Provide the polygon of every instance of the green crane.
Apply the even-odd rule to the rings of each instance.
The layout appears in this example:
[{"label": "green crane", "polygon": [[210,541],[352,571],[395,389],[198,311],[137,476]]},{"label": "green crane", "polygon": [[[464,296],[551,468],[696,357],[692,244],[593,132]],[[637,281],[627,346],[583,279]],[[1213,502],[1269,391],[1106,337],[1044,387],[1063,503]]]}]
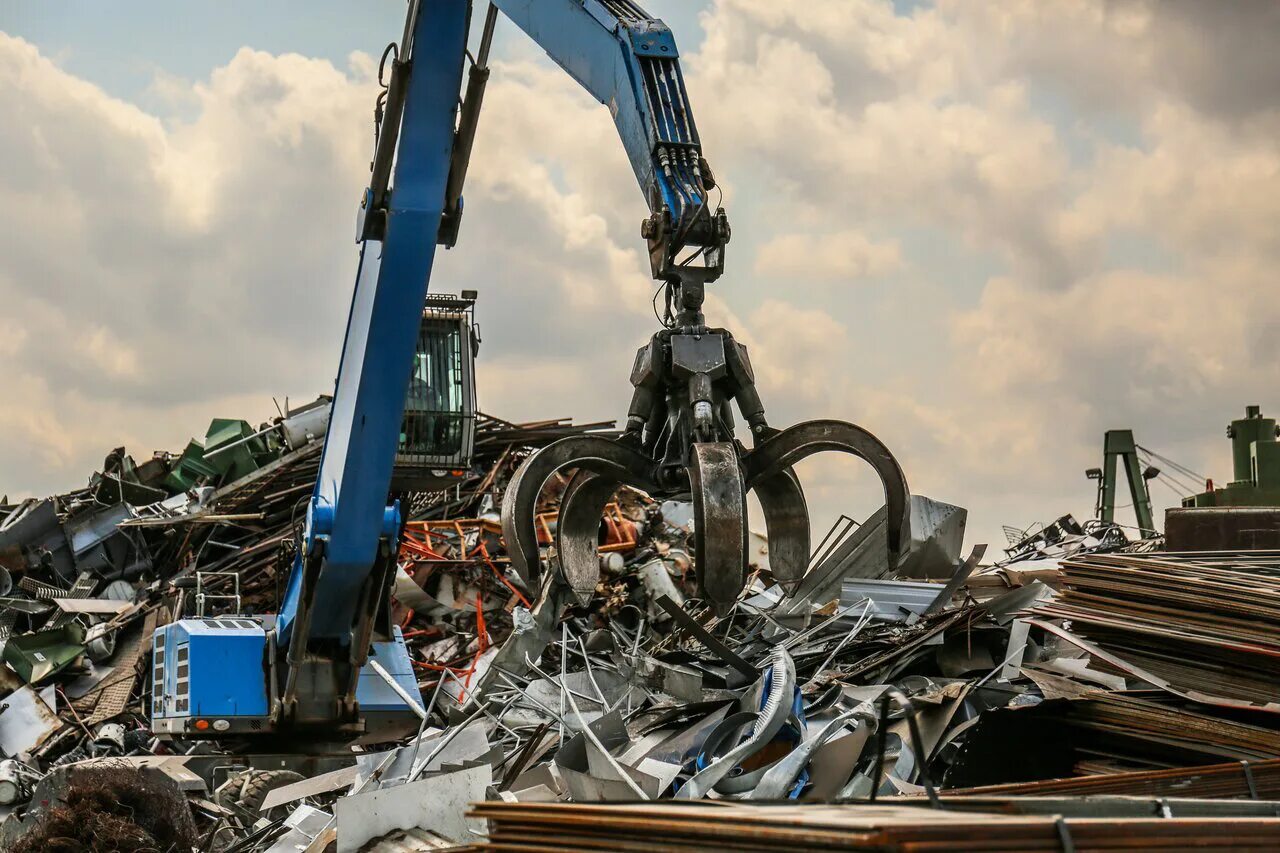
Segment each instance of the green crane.
[{"label": "green crane", "polygon": [[1123,461],[1138,527],[1144,536],[1156,535],[1152,504],[1147,482],[1160,474],[1160,470],[1151,465],[1144,470],[1138,457],[1138,449],[1132,430],[1108,430],[1104,437],[1104,467],[1087,469],[1086,476],[1098,482],[1095,517],[1105,522],[1114,523],[1116,505],[1117,477],[1118,462]]}]

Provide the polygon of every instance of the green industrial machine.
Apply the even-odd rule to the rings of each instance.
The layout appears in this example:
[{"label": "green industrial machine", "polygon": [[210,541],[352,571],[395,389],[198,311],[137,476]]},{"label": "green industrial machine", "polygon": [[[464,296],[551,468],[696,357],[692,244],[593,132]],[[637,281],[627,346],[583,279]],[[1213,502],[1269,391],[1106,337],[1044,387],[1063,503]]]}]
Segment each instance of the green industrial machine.
[{"label": "green industrial machine", "polygon": [[1205,491],[1184,499],[1182,507],[1280,507],[1280,447],[1276,419],[1263,417],[1259,405],[1246,406],[1245,417],[1231,422],[1227,429],[1227,435],[1232,443],[1233,467],[1233,480],[1224,487],[1215,489],[1210,480]]},{"label": "green industrial machine", "polygon": [[1167,510],[1165,518],[1166,548],[1171,551],[1219,551],[1232,552],[1280,549],[1280,445],[1277,441],[1277,420],[1263,417],[1259,405],[1246,406],[1245,418],[1232,421],[1227,430],[1233,453],[1233,480],[1224,487],[1216,489],[1210,479],[1204,491],[1183,499],[1181,507]]},{"label": "green industrial machine", "polygon": [[1098,488],[1095,517],[1104,522],[1115,523],[1117,483],[1117,471],[1119,463],[1123,463],[1138,527],[1144,536],[1155,534],[1152,503],[1147,482],[1160,474],[1160,470],[1152,466],[1144,470],[1138,456],[1138,449],[1132,430],[1108,430],[1104,437],[1104,467],[1087,469],[1086,476],[1098,482]]}]

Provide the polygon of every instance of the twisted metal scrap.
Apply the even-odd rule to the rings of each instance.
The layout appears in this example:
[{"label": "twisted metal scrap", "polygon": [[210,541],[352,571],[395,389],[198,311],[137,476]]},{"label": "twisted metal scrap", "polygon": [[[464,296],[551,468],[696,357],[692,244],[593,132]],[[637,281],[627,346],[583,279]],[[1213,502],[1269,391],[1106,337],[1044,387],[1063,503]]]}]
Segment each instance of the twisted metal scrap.
[{"label": "twisted metal scrap", "polygon": [[769,687],[767,699],[756,720],[751,733],[744,741],[696,773],[677,792],[676,799],[700,799],[727,777],[734,768],[769,744],[790,716],[796,681],[795,664],[786,650],[779,646],[774,649],[770,668],[761,679],[768,681]]}]

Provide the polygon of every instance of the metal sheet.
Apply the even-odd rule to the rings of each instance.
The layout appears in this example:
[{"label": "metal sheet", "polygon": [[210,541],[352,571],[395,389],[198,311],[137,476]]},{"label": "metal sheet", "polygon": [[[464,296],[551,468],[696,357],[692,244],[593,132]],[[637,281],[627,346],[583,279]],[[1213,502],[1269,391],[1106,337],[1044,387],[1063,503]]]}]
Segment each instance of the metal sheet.
[{"label": "metal sheet", "polygon": [[274,789],[264,798],[260,811],[268,811],[278,806],[293,802],[299,799],[337,791],[356,782],[360,775],[359,767],[352,765]]},{"label": "metal sheet", "polygon": [[127,611],[131,606],[131,602],[102,599],[89,599],[55,598],[52,602],[65,613],[72,614],[114,615]]},{"label": "metal sheet", "polygon": [[[384,787],[409,777],[412,761],[420,761],[430,756],[448,734],[448,732],[426,735],[416,749],[414,741],[393,751],[357,755],[357,768],[360,780],[367,779],[377,768],[382,767],[385,758],[392,752],[396,754],[391,763],[382,769],[381,778]],[[432,760],[424,767],[422,772],[436,771],[446,764],[459,764],[479,758],[490,750],[489,739],[482,726],[474,725],[457,732]]]},{"label": "metal sheet", "polygon": [[314,839],[325,831],[333,817],[325,812],[306,805],[299,805],[283,823],[289,830],[270,846],[264,853],[299,853],[306,850]]},{"label": "metal sheet", "polygon": [[339,799],[334,806],[338,834],[337,853],[356,853],[368,842],[395,830],[425,828],[458,843],[471,840],[470,829],[483,830],[483,822],[466,816],[469,804],[484,800],[486,787],[492,783],[492,769],[485,764],[423,779],[419,781]]},{"label": "metal sheet", "polygon": [[841,602],[843,607],[865,600],[871,600],[873,618],[890,621],[905,621],[911,616],[919,616],[929,609],[945,586],[945,584],[901,581],[853,579],[844,581],[842,585]]},{"label": "metal sheet", "polygon": [[[51,706],[30,686],[24,686],[3,700],[0,712],[0,748],[6,756],[14,756],[32,751],[43,743],[64,725]],[[52,687],[47,691],[52,698]]]}]

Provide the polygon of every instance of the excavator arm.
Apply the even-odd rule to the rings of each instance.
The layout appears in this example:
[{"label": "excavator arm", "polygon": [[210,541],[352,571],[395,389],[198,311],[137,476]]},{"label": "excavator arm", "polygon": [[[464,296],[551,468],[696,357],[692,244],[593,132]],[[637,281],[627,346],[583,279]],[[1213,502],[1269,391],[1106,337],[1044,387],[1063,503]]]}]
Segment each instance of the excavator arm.
[{"label": "excavator arm", "polygon": [[[409,363],[437,244],[452,246],[457,240],[463,209],[463,190],[490,70],[488,59],[499,11],[509,17],[611,112],[650,212],[642,225],[655,277],[671,286],[695,310],[702,304],[703,285],[721,275],[729,229],[723,210],[711,208],[709,195],[715,184],[702,152],[672,32],[629,0],[499,0],[488,5],[476,54],[466,51],[472,11],[470,0],[410,0],[403,38],[387,50],[390,72],[379,106],[378,132],[369,183],[359,210],[360,263],[319,478],[308,509],[302,549],[288,583],[274,639],[283,655],[280,718],[294,722],[356,719],[356,686],[372,641],[390,628],[374,625],[393,574],[399,511],[386,503],[408,378],[403,366]],[[463,99],[457,101],[469,59]]]},{"label": "excavator arm", "polygon": [[[400,522],[398,505],[387,502],[405,406],[405,398],[446,197],[471,9],[469,0],[411,0],[402,39],[396,47],[387,106],[380,124],[370,187],[362,198],[359,221],[360,259],[318,479],[307,510],[302,546],[290,576],[275,632],[281,685],[275,716],[280,723],[327,725],[358,721],[357,683],[375,637],[375,622],[386,601],[393,575]],[[382,625],[377,638],[388,640],[391,626]]]},{"label": "excavator arm", "polygon": [[703,151],[672,32],[662,21],[651,17],[632,0],[495,0],[494,5],[547,52],[548,56],[609,109],[650,212],[642,225],[642,235],[648,242],[653,278],[674,283],[712,281],[723,272],[724,248],[731,235],[723,209],[713,209],[707,194],[717,186]]},{"label": "excavator arm", "polygon": [[[708,328],[701,312],[705,285],[721,276],[730,230],[723,210],[710,206],[715,181],[704,157],[673,38],[667,27],[630,0],[496,0],[488,5],[475,55],[467,51],[473,0],[409,0],[403,37],[385,53],[386,85],[378,100],[376,147],[358,218],[359,264],[320,468],[280,612],[276,620],[183,619],[156,632],[156,690],[172,693],[152,716],[155,731],[190,736],[311,730],[329,733],[363,730],[375,712],[395,719],[410,716],[417,687],[403,641],[386,616],[401,523],[398,503],[388,504],[416,341],[437,245],[456,242],[463,210],[462,195],[489,75],[488,58],[499,11],[511,19],[610,111],[649,209],[642,225],[654,277],[668,289],[668,318],[636,358],[626,434],[617,443],[585,436],[561,441],[530,457],[508,487],[502,510],[504,534],[514,567],[535,588],[543,565],[532,521],[539,490],[559,470],[579,471],[564,497],[556,578],[584,597],[592,593],[599,570],[594,543],[602,508],[615,488],[631,483],[661,498],[688,498],[695,504],[698,579],[708,601],[724,611],[744,585],[746,560],[746,491],[757,491],[768,527],[773,574],[788,590],[796,587],[809,556],[809,531],[804,496],[790,466],[814,452],[839,449],[869,460],[885,484],[891,561],[905,538],[907,486],[891,453],[867,431],[839,421],[816,421],[779,432],[768,426],[746,351],[727,330]],[[735,438],[731,402],[737,405],[756,443],[750,452]]]}]

